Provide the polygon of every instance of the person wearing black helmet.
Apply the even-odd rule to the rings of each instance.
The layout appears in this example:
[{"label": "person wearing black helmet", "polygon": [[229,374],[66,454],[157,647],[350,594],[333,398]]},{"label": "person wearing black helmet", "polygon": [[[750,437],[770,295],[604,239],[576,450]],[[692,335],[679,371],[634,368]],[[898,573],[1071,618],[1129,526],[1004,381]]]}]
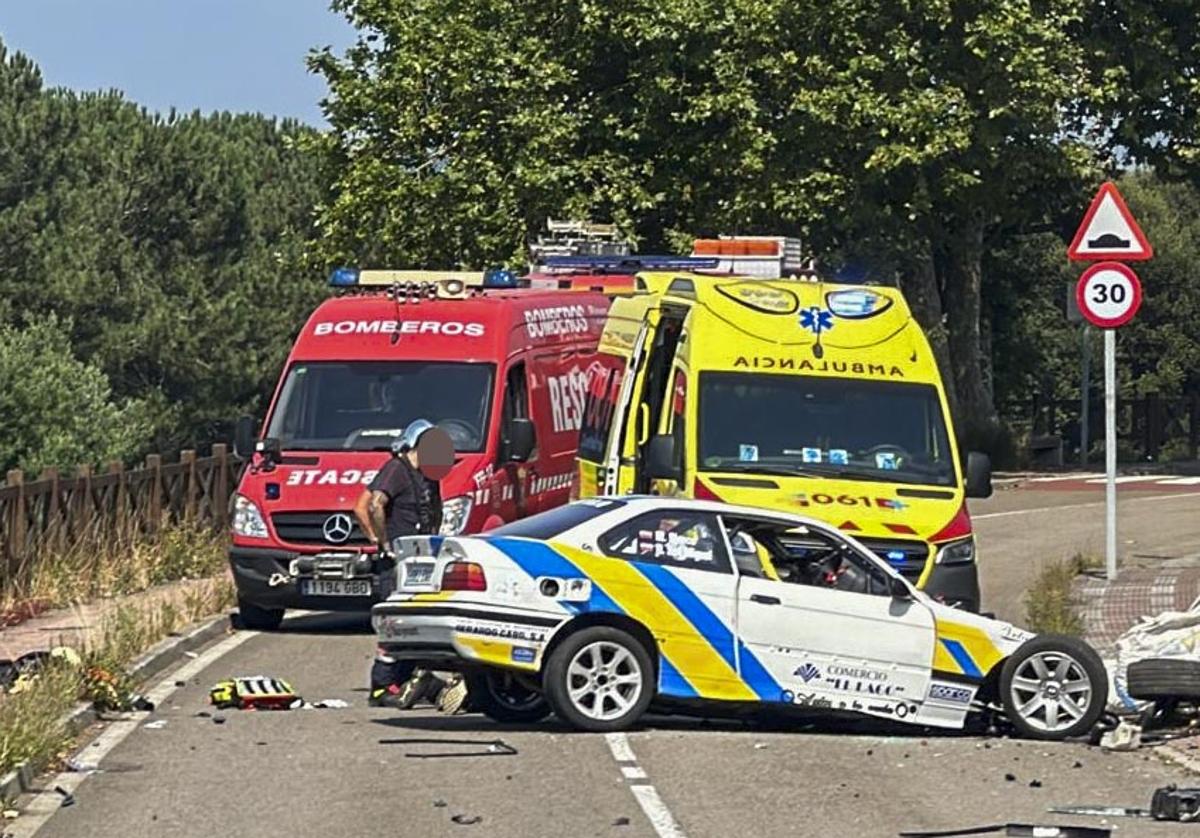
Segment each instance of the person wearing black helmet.
[{"label": "person wearing black helmet", "polygon": [[[437,534],[441,528],[442,504],[438,482],[440,470],[421,463],[421,438],[435,427],[430,421],[418,419],[409,424],[391,446],[393,455],[383,466],[358,499],[354,511],[363,531],[383,556],[394,556],[393,544],[395,539],[406,536]],[[373,706],[388,706],[407,709],[419,701],[432,698],[445,685],[429,672],[414,673],[412,666],[380,653],[376,657],[371,673],[369,703]]]}]

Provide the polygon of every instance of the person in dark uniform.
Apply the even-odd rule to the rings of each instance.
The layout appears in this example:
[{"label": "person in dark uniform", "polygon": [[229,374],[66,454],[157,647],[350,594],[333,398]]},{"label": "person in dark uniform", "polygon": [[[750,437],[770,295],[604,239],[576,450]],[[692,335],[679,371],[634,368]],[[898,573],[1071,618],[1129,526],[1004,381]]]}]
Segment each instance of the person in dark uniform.
[{"label": "person in dark uniform", "polygon": [[[421,437],[435,427],[430,421],[418,419],[408,425],[401,436],[392,443],[393,457],[386,462],[359,498],[355,507],[355,514],[367,538],[378,547],[381,555],[395,555],[393,547],[395,539],[406,536],[438,534],[442,520],[442,502],[438,481],[430,478],[421,467],[419,448]],[[369,703],[373,706],[388,706],[406,709],[420,701],[434,697],[446,685],[430,672],[414,673],[413,667],[383,654],[380,650],[371,670]]]}]

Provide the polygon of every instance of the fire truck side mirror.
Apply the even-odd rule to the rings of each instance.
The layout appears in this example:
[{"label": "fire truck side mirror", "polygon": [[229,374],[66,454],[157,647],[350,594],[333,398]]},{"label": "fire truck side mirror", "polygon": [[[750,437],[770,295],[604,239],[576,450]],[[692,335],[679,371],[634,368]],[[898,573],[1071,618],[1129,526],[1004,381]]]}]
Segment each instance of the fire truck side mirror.
[{"label": "fire truck side mirror", "polygon": [[504,462],[523,462],[529,459],[535,447],[535,430],[533,422],[526,418],[514,418],[509,425],[502,458]]},{"label": "fire truck side mirror", "polygon": [[244,459],[249,458],[255,451],[255,435],[256,429],[254,419],[248,415],[243,415],[236,421],[234,439],[234,450],[237,456]]}]

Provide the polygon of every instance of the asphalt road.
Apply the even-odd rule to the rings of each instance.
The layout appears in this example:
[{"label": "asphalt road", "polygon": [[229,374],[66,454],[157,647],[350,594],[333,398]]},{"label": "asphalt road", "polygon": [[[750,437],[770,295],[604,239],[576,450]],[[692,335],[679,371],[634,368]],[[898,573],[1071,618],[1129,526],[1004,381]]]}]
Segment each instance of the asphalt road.
[{"label": "asphalt road", "polygon": [[[1021,623],[1025,614],[1022,598],[1044,563],[1079,553],[1089,554],[1103,563],[1105,507],[1102,485],[1027,483],[998,489],[991,499],[969,502],[977,540],[983,609],[994,611],[999,618]],[[1132,483],[1118,487],[1118,551],[1122,566],[1193,560],[1200,566],[1200,489]]]},{"label": "asphalt road", "polygon": [[[88,776],[75,791],[75,804],[62,808],[52,791],[33,806],[53,813],[35,833],[43,838],[126,838],[131,835],[180,836],[532,836],[887,836],[904,829],[944,829],[1003,822],[1099,824],[1101,819],[1048,815],[1050,804],[1146,805],[1153,789],[1169,782],[1196,785],[1188,773],[1145,752],[1109,753],[1077,743],[1051,745],[959,735],[901,736],[881,729],[848,731],[677,718],[656,718],[624,739],[572,733],[552,721],[526,727],[498,726],[477,715],[445,717],[428,710],[401,712],[366,708],[364,684],[373,645],[366,623],[328,615],[290,618],[281,633],[254,635],[186,681],[146,721],[166,720],[160,730],[139,725],[102,755],[99,773]],[[1019,594],[1041,561],[1076,549],[1095,525],[1097,493],[1011,490],[973,508],[984,558],[984,591],[1002,613],[1019,606]],[[354,705],[348,709],[275,712],[224,712],[222,725],[207,716],[207,688],[222,677],[256,674],[288,678],[307,699],[343,698]],[[1194,523],[1200,498],[1175,494],[1125,507],[1123,532],[1133,552],[1200,550],[1200,530]],[[1195,827],[1128,820],[1119,823],[1122,836],[1179,836]],[[413,754],[484,752],[498,738],[518,753],[417,758]],[[23,816],[10,826],[20,838],[34,834],[32,816]]]}]

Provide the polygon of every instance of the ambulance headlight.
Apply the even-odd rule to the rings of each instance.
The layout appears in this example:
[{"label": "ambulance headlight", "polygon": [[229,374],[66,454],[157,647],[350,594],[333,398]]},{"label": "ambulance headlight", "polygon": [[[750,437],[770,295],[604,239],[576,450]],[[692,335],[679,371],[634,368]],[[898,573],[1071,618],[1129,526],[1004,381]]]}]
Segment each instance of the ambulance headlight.
[{"label": "ambulance headlight", "polygon": [[974,561],[975,555],[975,545],[973,536],[964,539],[942,545],[938,550],[936,561],[940,564],[966,564]]},{"label": "ambulance headlight", "polygon": [[445,501],[443,505],[443,516],[440,535],[458,535],[465,529],[472,509],[472,499],[467,496],[460,496]]},{"label": "ambulance headlight", "polygon": [[257,505],[248,498],[240,494],[234,494],[231,505],[231,530],[236,535],[252,538],[269,538],[268,530],[264,519]]}]

